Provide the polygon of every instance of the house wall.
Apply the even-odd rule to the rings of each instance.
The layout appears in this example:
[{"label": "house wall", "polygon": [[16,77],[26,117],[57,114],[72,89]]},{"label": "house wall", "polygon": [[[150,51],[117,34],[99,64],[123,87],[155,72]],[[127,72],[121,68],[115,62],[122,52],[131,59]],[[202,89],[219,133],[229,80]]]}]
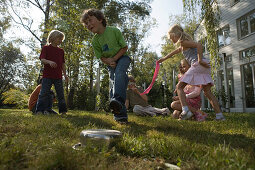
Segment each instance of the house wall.
[{"label": "house wall", "polygon": [[[227,67],[229,68],[233,68],[234,87],[235,101],[235,108],[230,108],[230,112],[255,112],[255,108],[245,108],[244,99],[244,91],[242,81],[242,74],[246,74],[241,72],[241,65],[248,63],[248,61],[242,60],[239,59],[239,52],[250,47],[255,46],[255,33],[253,33],[244,38],[238,39],[238,33],[237,20],[244,15],[255,9],[255,0],[242,0],[234,5],[231,4],[230,0],[218,0],[218,2],[220,13],[220,29],[228,25],[229,25],[230,29],[231,44],[224,46],[219,49],[219,54],[225,53],[228,55],[232,54],[232,62],[229,63]],[[202,37],[206,36],[204,27],[202,22],[194,34],[195,40],[198,41]],[[254,57],[252,57],[250,62],[254,61]],[[219,88],[221,87],[216,87]]]}]

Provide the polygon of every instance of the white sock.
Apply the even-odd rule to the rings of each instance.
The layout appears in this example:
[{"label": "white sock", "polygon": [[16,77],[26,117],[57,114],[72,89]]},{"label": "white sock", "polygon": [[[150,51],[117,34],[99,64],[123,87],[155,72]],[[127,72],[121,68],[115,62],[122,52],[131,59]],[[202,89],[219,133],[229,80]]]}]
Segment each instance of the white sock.
[{"label": "white sock", "polygon": [[188,106],[183,106],[182,109],[182,111],[186,112],[190,111],[189,110]]}]

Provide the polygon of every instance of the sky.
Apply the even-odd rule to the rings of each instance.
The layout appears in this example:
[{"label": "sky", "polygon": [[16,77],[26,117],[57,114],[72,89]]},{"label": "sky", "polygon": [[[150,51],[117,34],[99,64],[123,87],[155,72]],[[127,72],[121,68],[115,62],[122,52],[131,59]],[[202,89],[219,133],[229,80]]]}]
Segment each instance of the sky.
[{"label": "sky", "polygon": [[182,0],[154,0],[152,4],[151,3],[152,11],[151,16],[157,20],[158,26],[150,30],[149,36],[144,40],[145,44],[148,45],[153,52],[155,51],[160,57],[161,54],[161,44],[163,43],[161,38],[166,35],[169,28],[170,28],[169,21],[169,17],[171,14],[174,15],[182,14],[183,12],[183,5]]},{"label": "sky", "polygon": [[[161,55],[161,51],[162,37],[165,36],[170,26],[169,25],[169,16],[172,15],[177,15],[183,13],[183,5],[182,0],[154,0],[151,5],[152,8],[151,17],[155,18],[157,22],[157,26],[153,28],[149,31],[148,35],[149,36],[144,39],[143,45],[148,46],[150,47],[150,51],[155,52],[160,56]],[[27,38],[32,35],[25,30],[22,30],[23,34],[19,35],[22,37],[22,35],[24,39],[28,39]],[[15,33],[17,30],[15,31],[11,30],[13,31],[8,34],[9,38],[17,36]],[[33,28],[37,31],[40,20],[38,20],[34,21],[39,23],[37,23],[32,24],[37,27]],[[21,50],[26,53],[28,49],[27,47],[23,47]]]}]

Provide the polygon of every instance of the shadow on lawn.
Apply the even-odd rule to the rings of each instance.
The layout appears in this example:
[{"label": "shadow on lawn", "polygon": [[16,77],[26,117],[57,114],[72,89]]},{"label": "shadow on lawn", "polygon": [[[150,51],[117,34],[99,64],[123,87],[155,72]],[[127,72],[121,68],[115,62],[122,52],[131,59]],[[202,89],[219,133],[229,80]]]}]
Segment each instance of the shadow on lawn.
[{"label": "shadow on lawn", "polygon": [[68,115],[66,118],[67,120],[75,126],[79,128],[79,127],[83,127],[88,125],[91,124],[96,125],[94,126],[102,128],[106,128],[110,129],[113,125],[113,124],[106,120],[105,121],[99,118],[94,118],[96,117],[86,115],[82,116]]},{"label": "shadow on lawn", "polygon": [[[136,122],[131,122],[130,128],[129,132],[130,131],[134,136],[145,135],[148,130],[153,130],[161,132],[167,135],[173,135],[187,140],[194,143],[200,143],[206,145],[218,146],[219,144],[223,144],[228,145],[233,148],[239,148],[244,149],[250,151],[255,151],[255,139],[250,138],[246,136],[243,134],[224,134],[210,131],[204,130],[200,126],[199,124],[192,126],[182,126],[184,125],[180,123],[174,124],[167,124],[167,120],[163,120],[158,126],[154,127],[150,127],[146,125],[137,124]],[[246,121],[250,120],[246,118],[242,121]],[[156,121],[154,120],[150,120],[150,119],[147,121]],[[252,123],[252,121],[250,125],[254,125]],[[239,119],[235,120],[233,121],[239,121],[237,120]]]},{"label": "shadow on lawn", "polygon": [[162,131],[167,134],[171,134],[186,139],[195,143],[201,143],[206,145],[210,145],[217,146],[220,144],[224,144],[228,145],[233,148],[241,148],[246,150],[255,149],[254,145],[255,141],[254,139],[249,138],[242,134],[223,134],[215,132],[206,131],[202,130],[188,129],[181,128],[179,127],[169,126],[166,131],[165,127],[160,126],[156,128],[158,129],[156,130]]},{"label": "shadow on lawn", "polygon": [[[163,133],[167,135],[173,135],[190,141],[194,143],[200,143],[206,145],[218,146],[219,144],[223,144],[228,145],[233,148],[239,148],[251,151],[250,149],[255,150],[254,142],[255,144],[255,139],[249,138],[242,134],[223,134],[215,132],[204,130],[199,125],[189,126],[183,126],[182,122],[175,124],[168,124],[167,121],[163,119],[162,123],[159,123],[158,126],[151,127],[146,125],[137,123],[136,121],[132,121],[127,125],[122,125],[126,127],[121,130],[124,133],[129,133],[136,136],[146,135],[147,131],[152,130],[158,131]],[[92,123],[96,128],[111,129],[115,125],[107,119],[102,121],[102,118],[96,118],[90,115],[78,116],[73,115],[69,115],[65,118],[69,121],[76,127],[83,127],[88,125]],[[153,118],[148,118],[147,122],[154,121]],[[232,121],[240,121],[240,119],[231,118]],[[242,121],[246,122],[248,118],[244,118]]]}]

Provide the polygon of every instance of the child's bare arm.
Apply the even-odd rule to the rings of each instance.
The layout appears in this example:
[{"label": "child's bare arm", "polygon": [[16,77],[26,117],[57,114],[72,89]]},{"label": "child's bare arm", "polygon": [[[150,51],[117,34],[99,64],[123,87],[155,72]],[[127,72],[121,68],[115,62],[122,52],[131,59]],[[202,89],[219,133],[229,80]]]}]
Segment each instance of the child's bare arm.
[{"label": "child's bare arm", "polygon": [[58,65],[54,62],[49,60],[43,59],[41,59],[41,62],[44,64],[49,64],[52,68],[56,68],[57,66]]},{"label": "child's bare arm", "polygon": [[181,47],[179,47],[179,48],[173,51],[164,57],[159,59],[158,62],[160,63],[171,57],[176,54],[180,53],[181,51]]},{"label": "child's bare arm", "polygon": [[122,56],[127,52],[128,48],[128,46],[125,47],[120,49],[117,54],[113,57],[112,58],[114,62],[115,60],[115,62]]}]

